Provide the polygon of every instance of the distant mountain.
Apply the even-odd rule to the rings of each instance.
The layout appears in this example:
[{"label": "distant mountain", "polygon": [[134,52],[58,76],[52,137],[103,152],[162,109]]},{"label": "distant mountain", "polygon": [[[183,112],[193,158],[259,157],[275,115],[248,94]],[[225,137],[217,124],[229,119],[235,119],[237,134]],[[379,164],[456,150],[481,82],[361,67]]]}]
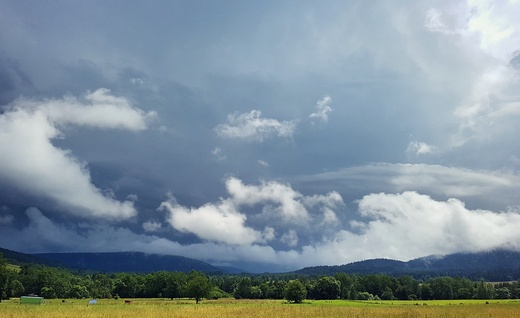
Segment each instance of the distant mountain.
[{"label": "distant mountain", "polygon": [[[332,275],[343,272],[351,274],[385,274],[393,276],[410,275],[419,279],[442,276],[465,277],[475,280],[483,278],[489,281],[503,281],[520,280],[520,252],[504,250],[494,250],[494,251],[475,253],[459,253],[441,256],[434,255],[411,260],[407,262],[388,259],[373,259],[335,266],[324,266],[308,267],[295,271],[289,274],[311,275],[315,276],[324,275]],[[180,256],[152,254],[137,252],[93,253],[60,253],[26,254],[0,248],[3,257],[13,264],[35,263],[49,266],[109,273],[122,272],[149,273],[162,270],[188,272],[192,270],[202,271],[209,274],[233,274],[246,272],[237,268],[219,267],[197,260]]]},{"label": "distant mountain", "polygon": [[503,281],[516,280],[520,279],[520,252],[503,250],[494,250],[494,251],[475,253],[459,253],[442,256],[429,256],[416,259],[405,262],[387,259],[376,259],[368,260],[337,266],[326,266],[308,267],[294,272],[295,274],[314,275],[334,275],[335,273],[344,272],[352,274],[385,274],[394,276],[409,275],[420,278],[443,276],[462,277],[466,277],[472,279],[478,279],[482,278],[492,281]]},{"label": "distant mountain", "polygon": [[223,269],[201,261],[180,256],[168,255],[150,254],[139,252],[114,252],[112,253],[50,253],[34,254],[38,257],[64,264],[68,267],[74,269],[98,271],[107,273],[122,272],[128,272],[143,273],[154,272],[163,270],[168,271],[173,271],[188,272],[192,270],[201,271],[207,273],[228,273]]},{"label": "distant mountain", "polygon": [[180,256],[168,255],[150,254],[138,252],[93,253],[51,253],[27,254],[14,251],[8,249],[0,248],[0,252],[9,263],[18,265],[27,264],[39,264],[54,267],[110,273],[121,272],[128,272],[143,273],[154,272],[163,270],[168,271],[173,271],[188,272],[192,270],[201,271],[210,274],[222,273],[226,274],[241,273],[245,271],[236,268],[226,267],[217,267],[205,262],[190,258]]},{"label": "distant mountain", "polygon": [[55,267],[66,267],[65,265],[58,262],[36,256],[31,254],[27,254],[14,251],[8,249],[0,248],[0,253],[3,253],[3,258],[7,260],[9,263],[17,265],[28,264],[38,264]]},{"label": "distant mountain", "polygon": [[239,268],[227,266],[216,266],[225,274],[245,274],[250,273],[247,271]]}]

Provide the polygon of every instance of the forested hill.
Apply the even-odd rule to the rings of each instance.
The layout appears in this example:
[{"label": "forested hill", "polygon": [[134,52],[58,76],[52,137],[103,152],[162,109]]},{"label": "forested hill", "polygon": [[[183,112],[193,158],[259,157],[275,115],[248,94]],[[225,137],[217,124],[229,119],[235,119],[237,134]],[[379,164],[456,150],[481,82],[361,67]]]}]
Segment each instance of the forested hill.
[{"label": "forested hill", "polygon": [[206,262],[180,256],[169,255],[149,254],[138,252],[115,252],[111,253],[51,253],[35,254],[36,256],[64,264],[70,268],[88,270],[109,273],[123,272],[146,273],[160,271],[171,271],[188,272],[192,270],[201,271],[207,273],[228,273],[228,270],[214,266]]},{"label": "forested hill", "polygon": [[0,248],[0,253],[2,253],[3,258],[7,260],[9,263],[17,265],[28,264],[37,264],[49,266],[54,267],[65,267],[64,264],[51,260],[39,257],[31,254],[27,254],[14,251],[8,249]]},{"label": "forested hill", "polygon": [[368,260],[337,266],[324,266],[308,267],[294,272],[295,274],[314,275],[332,275],[336,273],[343,272],[354,274],[386,274],[394,276],[401,275],[410,275],[418,278],[442,276],[465,277],[472,279],[478,279],[482,278],[492,281],[503,281],[516,280],[520,279],[520,252],[503,250],[497,250],[493,251],[476,253],[459,253],[442,256],[430,256],[416,259],[405,262],[387,259],[378,259]]},{"label": "forested hill", "polygon": [[221,273],[225,274],[236,273],[241,273],[241,270],[228,267],[217,267],[205,262],[180,256],[168,255],[151,254],[136,252],[93,253],[53,253],[27,254],[14,251],[8,249],[0,248],[0,252],[6,260],[10,263],[18,265],[27,264],[39,264],[54,267],[110,273],[123,272],[147,273],[165,270],[166,271],[176,271],[188,273],[192,270],[200,271],[209,274]]}]

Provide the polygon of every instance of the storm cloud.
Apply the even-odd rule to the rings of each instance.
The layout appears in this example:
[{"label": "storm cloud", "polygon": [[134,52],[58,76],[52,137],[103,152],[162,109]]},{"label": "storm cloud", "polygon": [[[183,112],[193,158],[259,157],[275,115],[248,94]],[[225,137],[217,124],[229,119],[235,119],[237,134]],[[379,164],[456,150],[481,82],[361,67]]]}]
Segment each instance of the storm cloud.
[{"label": "storm cloud", "polygon": [[405,260],[428,255],[499,248],[519,249],[520,165],[519,129],[520,7],[513,2],[481,1],[431,1],[403,2],[333,1],[323,5],[314,1],[198,2],[180,0],[145,3],[37,2],[0,0],[0,168],[0,239],[5,247],[23,252],[84,251],[140,251],[181,255],[255,271],[286,270],[312,265],[333,264],[383,257]]}]

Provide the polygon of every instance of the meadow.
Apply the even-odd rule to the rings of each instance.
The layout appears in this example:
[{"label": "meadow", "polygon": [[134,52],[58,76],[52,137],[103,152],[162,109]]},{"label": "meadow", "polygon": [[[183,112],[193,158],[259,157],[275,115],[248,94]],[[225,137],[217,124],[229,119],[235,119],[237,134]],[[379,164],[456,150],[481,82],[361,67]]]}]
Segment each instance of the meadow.
[{"label": "meadow", "polygon": [[498,300],[426,301],[346,301],[342,300],[326,301],[306,301],[301,304],[289,304],[281,300],[237,300],[233,299],[205,300],[197,305],[193,300],[145,299],[131,299],[131,304],[125,304],[125,300],[99,300],[97,304],[89,305],[89,300],[46,300],[45,305],[20,305],[17,299],[0,302],[0,317],[12,318],[55,317],[63,318],[74,317],[95,318],[100,317],[111,317],[128,318],[132,317],[147,318],[175,317],[186,318],[211,317],[227,318],[236,317],[272,318],[277,317],[319,318],[324,317],[345,317],[372,318],[383,317],[387,318],[396,317],[426,317],[431,318],[464,317],[487,318],[492,317],[511,318],[520,316],[520,300],[496,301]]}]

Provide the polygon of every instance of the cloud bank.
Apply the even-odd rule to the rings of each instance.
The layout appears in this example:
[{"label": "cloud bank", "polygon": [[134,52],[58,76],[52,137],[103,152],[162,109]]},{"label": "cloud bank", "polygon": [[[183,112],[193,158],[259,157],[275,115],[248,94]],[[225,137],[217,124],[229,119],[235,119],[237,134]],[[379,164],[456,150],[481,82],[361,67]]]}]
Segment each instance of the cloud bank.
[{"label": "cloud bank", "polygon": [[[262,265],[286,270],[325,264],[344,264],[362,259],[387,258],[406,260],[433,254],[446,254],[463,251],[470,252],[499,248],[520,249],[520,235],[517,230],[520,225],[520,215],[518,211],[500,212],[467,209],[462,201],[455,199],[437,201],[426,195],[408,191],[397,194],[380,193],[367,195],[359,200],[357,213],[363,217],[363,221],[352,221],[342,225],[335,231],[317,240],[298,247],[299,237],[297,230],[289,230],[279,234],[279,238],[289,249],[276,249],[268,243],[275,238],[271,229],[260,230],[244,227],[238,211],[233,211],[235,219],[226,220],[226,212],[214,210],[229,202],[209,205],[196,209],[189,209],[164,203],[161,207],[168,215],[172,226],[180,226],[170,219],[180,212],[180,218],[192,216],[203,224],[181,223],[188,230],[204,239],[203,243],[181,244],[154,235],[136,234],[123,227],[115,227],[105,224],[90,225],[79,234],[76,229],[54,223],[34,207],[25,211],[31,223],[19,232],[8,229],[0,234],[2,239],[9,235],[17,235],[21,240],[9,244],[8,248],[20,248],[29,241],[36,242],[31,248],[40,252],[43,248],[57,249],[63,251],[118,251],[130,242],[134,242],[133,247],[136,251],[178,254],[220,264],[232,264],[237,261],[246,262],[257,262]],[[225,231],[228,225],[233,225],[232,232]],[[110,247],[106,246],[105,241],[111,241]],[[225,229],[220,234],[216,228]],[[215,222],[211,231],[210,221]]]},{"label": "cloud bank", "polygon": [[[336,192],[331,192],[325,195],[306,196],[296,191],[289,185],[273,181],[269,182],[263,182],[259,185],[246,185],[239,179],[233,177],[226,179],[226,188],[230,198],[222,199],[217,203],[209,203],[197,208],[188,208],[181,205],[174,200],[165,201],[160,205],[159,210],[167,212],[167,220],[173,228],[180,231],[193,233],[203,240],[234,245],[266,244],[270,241],[278,237],[280,242],[294,247],[298,241],[296,229],[308,231],[310,226],[316,227],[312,231],[318,231],[316,224],[330,226],[330,222],[336,218],[334,209],[340,207],[344,204],[340,195]],[[255,225],[256,229],[246,223],[248,216],[256,219]],[[279,237],[277,233],[285,231],[287,227],[292,228]],[[260,207],[255,210],[243,211],[253,207]],[[263,223],[265,228],[259,228]]]}]

